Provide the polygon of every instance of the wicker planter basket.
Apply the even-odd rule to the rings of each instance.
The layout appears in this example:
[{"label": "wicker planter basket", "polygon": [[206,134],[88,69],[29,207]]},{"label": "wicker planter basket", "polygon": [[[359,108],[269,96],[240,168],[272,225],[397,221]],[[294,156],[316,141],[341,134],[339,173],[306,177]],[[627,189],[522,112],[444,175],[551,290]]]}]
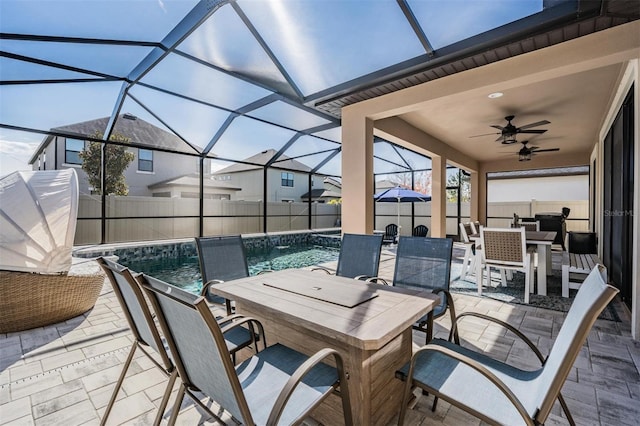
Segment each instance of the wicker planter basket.
[{"label": "wicker planter basket", "polygon": [[0,271],[0,333],[15,332],[57,323],[82,314],[94,306],[102,288],[105,277],[101,272],[86,274],[48,275],[6,271]]}]

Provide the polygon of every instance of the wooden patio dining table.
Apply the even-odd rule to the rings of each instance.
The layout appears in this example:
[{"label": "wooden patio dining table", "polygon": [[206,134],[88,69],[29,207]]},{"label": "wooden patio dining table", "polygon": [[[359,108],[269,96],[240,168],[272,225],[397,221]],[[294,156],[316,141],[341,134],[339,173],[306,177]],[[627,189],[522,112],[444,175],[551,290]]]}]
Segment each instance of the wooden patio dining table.
[{"label": "wooden patio dining table", "polygon": [[[536,245],[536,251],[538,256],[537,271],[537,294],[547,296],[547,275],[551,275],[552,270],[551,253],[551,247],[556,235],[556,231],[526,231],[526,244]],[[476,243],[480,238],[480,234],[473,234],[468,237]],[[477,273],[476,274],[479,286],[482,285],[481,280],[482,275]],[[481,262],[476,262],[478,268]]]},{"label": "wooden patio dining table", "polygon": [[[336,349],[342,355],[347,373],[353,418],[356,425],[383,425],[388,423],[399,409],[402,399],[403,383],[395,377],[395,371],[409,361],[412,353],[412,326],[414,322],[432,310],[438,299],[430,293],[362,282],[317,271],[290,269],[226,282],[212,286],[211,292],[235,301],[237,313],[258,318],[264,326],[268,344],[281,343],[309,355],[325,347]],[[332,396],[315,410],[311,416],[324,424],[331,425],[343,424],[342,408],[338,397]]]}]

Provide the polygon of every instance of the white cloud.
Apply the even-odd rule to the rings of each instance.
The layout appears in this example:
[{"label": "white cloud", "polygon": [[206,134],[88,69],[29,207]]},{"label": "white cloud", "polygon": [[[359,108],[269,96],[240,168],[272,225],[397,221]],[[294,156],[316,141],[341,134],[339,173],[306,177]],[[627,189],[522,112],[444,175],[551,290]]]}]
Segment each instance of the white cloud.
[{"label": "white cloud", "polygon": [[31,170],[31,166],[27,163],[40,143],[34,142],[20,142],[0,139],[0,176],[4,176],[13,172],[23,170]]}]

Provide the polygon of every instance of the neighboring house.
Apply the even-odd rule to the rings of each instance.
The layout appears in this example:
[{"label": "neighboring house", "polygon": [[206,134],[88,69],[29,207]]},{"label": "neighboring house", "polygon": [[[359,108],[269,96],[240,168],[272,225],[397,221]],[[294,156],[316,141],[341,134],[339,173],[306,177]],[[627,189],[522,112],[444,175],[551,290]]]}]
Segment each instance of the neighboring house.
[{"label": "neighboring house", "polygon": [[[152,150],[158,148],[184,152],[185,143],[176,136],[145,121],[130,114],[120,114],[112,132],[127,137],[133,142],[146,145],[150,149],[136,148],[127,148],[136,156],[124,173],[130,196],[152,196],[150,187],[154,184],[197,172],[199,168],[199,157],[184,155]],[[47,135],[29,161],[33,170],[46,170],[75,168],[78,174],[80,194],[88,194],[92,192],[86,175],[82,169],[82,161],[79,154],[89,142],[85,141],[81,135],[93,135],[97,132],[104,133],[110,117],[96,119],[50,129],[56,132],[79,135],[77,139]],[[205,161],[205,170],[210,170],[210,161]],[[196,184],[194,191],[200,186]]]},{"label": "neighboring house", "polygon": [[[154,197],[187,198],[199,198],[199,191],[200,179],[198,174],[193,174],[179,177],[150,185],[149,189]],[[214,180],[210,175],[203,180],[203,199],[227,200],[236,199],[235,193],[242,189],[232,185],[227,182]]]},{"label": "neighboring house", "polygon": [[[323,180],[323,188],[312,189],[311,194],[312,202],[327,203],[333,200],[341,200],[341,184],[338,180],[328,177]],[[302,201],[307,202],[309,197],[309,192],[307,192],[301,196]]]},{"label": "neighboring house", "polygon": [[375,181],[375,189],[374,191],[375,193],[398,186],[398,183],[390,181],[391,180],[383,180],[379,181]]},{"label": "neighboring house", "polygon": [[[267,181],[267,201],[289,202],[300,201],[303,194],[309,193],[309,174],[311,168],[300,162],[282,155],[276,165],[288,170],[269,168],[266,175]],[[242,189],[237,191],[232,199],[248,201],[262,201],[264,196],[264,168],[258,165],[237,163],[212,173],[215,180],[225,182],[234,187]],[[264,165],[276,155],[277,151],[273,149],[269,149],[243,160],[244,162]],[[322,177],[314,175],[312,181],[312,188],[323,188]]]}]

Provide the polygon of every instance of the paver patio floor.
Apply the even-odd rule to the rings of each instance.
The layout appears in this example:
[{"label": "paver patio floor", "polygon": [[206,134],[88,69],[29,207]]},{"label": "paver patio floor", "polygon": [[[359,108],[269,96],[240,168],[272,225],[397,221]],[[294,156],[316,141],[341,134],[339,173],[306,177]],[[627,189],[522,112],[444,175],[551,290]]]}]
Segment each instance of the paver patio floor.
[{"label": "paver patio floor", "polygon": [[[84,315],[56,325],[15,333],[0,335],[0,425],[98,425],[130,347],[131,337],[117,299],[106,282],[95,308]],[[640,342],[631,340],[629,319],[622,313],[623,322],[597,321],[564,386],[563,393],[578,425],[637,425],[640,418]],[[167,380],[142,353],[134,361],[109,420],[109,424],[151,424]],[[457,311],[474,311],[496,316],[518,327],[546,354],[551,346],[564,318],[564,313],[529,306],[509,304],[486,298],[453,294]],[[462,322],[460,330],[464,345],[488,352],[499,359],[521,366],[535,365],[536,359],[526,346],[496,326],[467,318]],[[436,412],[431,412],[432,397],[419,396],[409,412],[407,425],[480,425],[480,421],[443,401],[439,402]],[[187,425],[217,424],[206,416],[186,397],[177,423]],[[437,321],[436,337],[446,338],[449,328],[447,316]],[[547,424],[567,424],[557,403]],[[393,262],[388,259],[381,264],[380,276],[392,278]],[[424,341],[424,334],[415,331],[414,342],[421,345]]]}]

